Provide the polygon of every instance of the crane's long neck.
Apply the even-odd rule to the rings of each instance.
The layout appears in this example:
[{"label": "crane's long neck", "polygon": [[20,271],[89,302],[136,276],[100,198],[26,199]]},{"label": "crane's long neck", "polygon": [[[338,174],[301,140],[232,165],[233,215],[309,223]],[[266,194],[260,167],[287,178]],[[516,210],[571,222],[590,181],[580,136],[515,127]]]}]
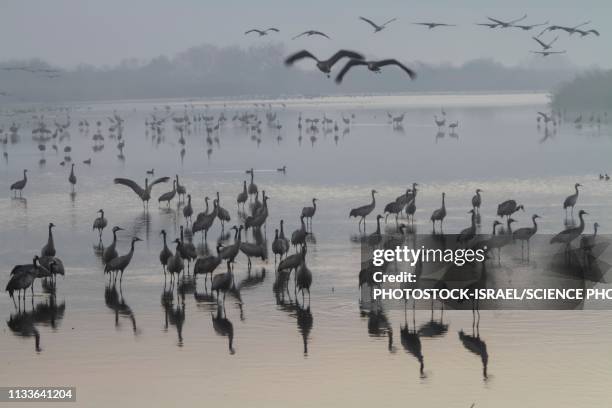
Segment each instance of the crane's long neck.
[{"label": "crane's long neck", "polygon": [[376,233],[379,234],[380,234],[380,219],[381,218],[377,217],[377,228]]},{"label": "crane's long neck", "polygon": [[442,208],[445,209],[445,195],[443,195],[442,198]]},{"label": "crane's long neck", "polygon": [[575,187],[575,195],[578,196],[579,194],[579,190],[577,184]]},{"label": "crane's long neck", "polygon": [[53,237],[52,228],[53,227],[49,226],[48,231],[48,242],[52,244],[53,242]]},{"label": "crane's long neck", "polygon": [[536,217],[533,217],[532,220],[533,224],[533,228],[534,232],[536,232],[538,228],[537,221],[536,222]]},{"label": "crane's long neck", "polygon": [[304,219],[302,218],[300,218],[301,224],[301,229],[303,230],[307,229],[305,227]]},{"label": "crane's long neck", "polygon": [[583,229],[584,229],[584,223],[585,225],[584,221],[583,214],[581,214],[579,215],[580,223],[580,228]]},{"label": "crane's long neck", "polygon": [[375,194],[376,193],[372,192],[372,204],[370,205],[375,206]]},{"label": "crane's long neck", "polygon": [[[113,245],[115,245],[117,240],[116,233],[115,229],[114,231],[113,229]],[[164,243],[165,241],[165,234],[164,236]]]},{"label": "crane's long neck", "polygon": [[594,225],[594,232],[593,237],[594,239],[597,235],[598,230],[598,226],[596,225]]},{"label": "crane's long neck", "polygon": [[250,175],[251,180],[251,184],[253,184],[254,180],[254,172],[255,171],[251,170]]},{"label": "crane's long neck", "polygon": [[243,184],[243,192],[246,193],[247,191],[246,181],[244,181]]},{"label": "crane's long neck", "polygon": [[313,201],[313,208],[316,212],[316,207],[317,209],[316,204],[316,200],[313,199],[312,203]]},{"label": "crane's long neck", "polygon": [[280,226],[280,236],[284,238],[284,223],[285,222],[281,221]]},{"label": "crane's long neck", "polygon": [[163,235],[163,239],[164,247],[167,247],[167,241],[166,234],[161,234]]},{"label": "crane's long neck", "polygon": [[496,234],[496,229],[498,224],[496,223],[493,224],[493,228],[492,235],[495,236]]},{"label": "crane's long neck", "polygon": [[24,180],[27,181],[27,173],[24,169],[23,176]]}]

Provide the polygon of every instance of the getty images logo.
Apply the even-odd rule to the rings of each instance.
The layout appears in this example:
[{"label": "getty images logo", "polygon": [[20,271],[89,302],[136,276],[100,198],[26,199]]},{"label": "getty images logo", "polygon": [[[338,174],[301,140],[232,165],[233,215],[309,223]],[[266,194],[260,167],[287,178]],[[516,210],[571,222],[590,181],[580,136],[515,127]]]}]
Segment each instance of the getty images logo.
[{"label": "getty images logo", "polygon": [[442,249],[426,248],[424,245],[419,248],[410,248],[407,246],[398,246],[394,249],[375,249],[372,253],[372,262],[374,266],[379,267],[391,262],[406,263],[413,267],[419,263],[452,263],[458,266],[462,266],[468,263],[479,262],[485,262],[487,248],[486,246],[476,249],[463,249],[459,248],[453,249]]}]

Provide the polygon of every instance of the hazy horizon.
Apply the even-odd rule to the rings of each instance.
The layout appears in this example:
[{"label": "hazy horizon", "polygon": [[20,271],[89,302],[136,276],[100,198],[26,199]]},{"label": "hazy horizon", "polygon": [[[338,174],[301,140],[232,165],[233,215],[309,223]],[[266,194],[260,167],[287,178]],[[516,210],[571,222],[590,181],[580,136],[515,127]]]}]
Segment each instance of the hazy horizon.
[{"label": "hazy horizon", "polygon": [[[100,67],[115,66],[128,59],[146,62],[161,55],[171,57],[189,48],[207,43],[221,47],[236,46],[243,48],[271,43],[282,43],[290,50],[308,48],[317,54],[326,55],[339,48],[357,49],[370,56],[384,57],[393,56],[408,62],[460,65],[474,59],[489,58],[508,66],[525,65],[534,60],[530,50],[538,50],[539,46],[530,37],[540,30],[524,31],[516,28],[496,29],[474,26],[478,22],[486,22],[487,15],[506,20],[518,18],[525,12],[528,16],[522,23],[533,24],[547,21],[551,24],[575,25],[591,19],[590,28],[596,28],[602,36],[570,36],[563,32],[546,33],[544,37],[548,40],[560,35],[554,49],[567,50],[566,58],[551,59],[552,63],[570,64],[582,68],[595,66],[603,68],[612,68],[612,54],[600,52],[606,39],[604,16],[612,15],[612,4],[600,0],[577,3],[566,1],[540,1],[537,7],[524,0],[512,2],[511,6],[493,6],[482,0],[471,0],[459,7],[448,1],[415,5],[393,0],[372,4],[363,0],[327,2],[315,0],[307,4],[274,0],[265,0],[246,4],[232,0],[210,4],[191,0],[182,0],[171,4],[166,2],[137,0],[128,3],[111,0],[104,2],[87,2],[72,0],[59,0],[54,2],[32,1],[10,2],[3,5],[4,10],[0,16],[0,45],[3,50],[3,61],[39,58],[53,65],[68,69],[84,64]],[[381,32],[373,35],[373,29],[357,17],[362,15],[380,23],[394,17],[398,19]],[[276,26],[282,32],[259,38],[256,34],[245,36],[244,31],[251,28]],[[326,32],[332,39],[317,37],[291,38],[308,28]],[[460,25],[456,27],[443,27],[432,30],[411,23],[433,21]]]}]

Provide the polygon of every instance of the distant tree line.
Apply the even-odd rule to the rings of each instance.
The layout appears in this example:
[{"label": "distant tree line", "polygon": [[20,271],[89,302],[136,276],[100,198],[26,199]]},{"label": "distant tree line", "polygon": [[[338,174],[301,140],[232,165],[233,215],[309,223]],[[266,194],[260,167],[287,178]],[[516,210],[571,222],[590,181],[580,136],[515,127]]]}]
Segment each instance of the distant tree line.
[{"label": "distant tree line", "polygon": [[603,110],[612,109],[612,70],[593,70],[578,75],[571,81],[562,83],[553,94],[553,105],[560,108],[579,110],[580,109],[586,109]]},{"label": "distant tree line", "polygon": [[382,75],[375,75],[365,69],[351,71],[341,86],[337,86],[332,79],[309,67],[306,62],[298,67],[287,68],[283,63],[288,51],[281,45],[271,44],[244,49],[237,46],[221,47],[205,44],[182,51],[173,57],[160,56],[144,62],[134,59],[128,59],[113,67],[98,67],[83,65],[56,73],[46,71],[36,72],[9,68],[26,67],[53,69],[48,63],[39,59],[0,62],[0,102],[69,101],[157,98],[239,97],[244,96],[256,97],[311,96],[349,94],[375,94],[419,92],[506,91],[547,91],[575,76],[575,70],[567,67],[540,69],[528,67],[508,67],[488,59],[472,60],[460,66],[413,63],[409,65],[419,73],[416,81],[410,81],[405,74],[392,67],[385,69]]}]

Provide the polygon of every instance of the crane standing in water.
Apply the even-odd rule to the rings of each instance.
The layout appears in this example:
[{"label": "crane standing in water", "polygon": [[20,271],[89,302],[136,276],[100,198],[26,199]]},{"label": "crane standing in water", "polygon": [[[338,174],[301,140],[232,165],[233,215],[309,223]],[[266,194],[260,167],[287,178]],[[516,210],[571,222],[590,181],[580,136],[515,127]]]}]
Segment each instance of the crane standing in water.
[{"label": "crane standing in water", "polygon": [[22,197],[22,192],[26,185],[28,180],[27,177],[27,169],[23,169],[23,179],[20,180],[14,183],[10,186],[10,191],[14,191],[15,197],[17,196],[17,192],[19,192],[19,197]]},{"label": "crane standing in water", "polygon": [[115,282],[118,273],[120,273],[120,283],[121,285],[123,273],[130,263],[132,259],[135,247],[135,242],[142,240],[137,237],[133,237],[131,243],[131,247],[130,251],[126,254],[115,258],[110,261],[105,267],[105,273],[115,273]]},{"label": "crane standing in water", "polygon": [[573,211],[579,195],[579,191],[578,187],[579,187],[583,186],[577,182],[574,187],[575,189],[575,193],[569,196],[564,200],[563,207],[564,208],[566,217],[567,217],[567,209],[571,207],[571,214],[573,217]]},{"label": "crane standing in water", "polygon": [[97,212],[101,215],[95,219],[93,223],[93,230],[98,230],[100,242],[102,241],[102,234],[104,229],[107,225],[108,224],[107,220],[104,216],[104,211],[105,210],[101,209]]},{"label": "crane standing in water", "polygon": [[374,210],[376,203],[375,199],[375,195],[377,191],[373,189],[371,192],[372,199],[371,203],[360,207],[354,208],[350,210],[349,217],[360,217],[359,226],[360,231],[361,229],[361,224],[363,221],[364,229],[365,231],[365,224],[367,215],[368,215]]}]

